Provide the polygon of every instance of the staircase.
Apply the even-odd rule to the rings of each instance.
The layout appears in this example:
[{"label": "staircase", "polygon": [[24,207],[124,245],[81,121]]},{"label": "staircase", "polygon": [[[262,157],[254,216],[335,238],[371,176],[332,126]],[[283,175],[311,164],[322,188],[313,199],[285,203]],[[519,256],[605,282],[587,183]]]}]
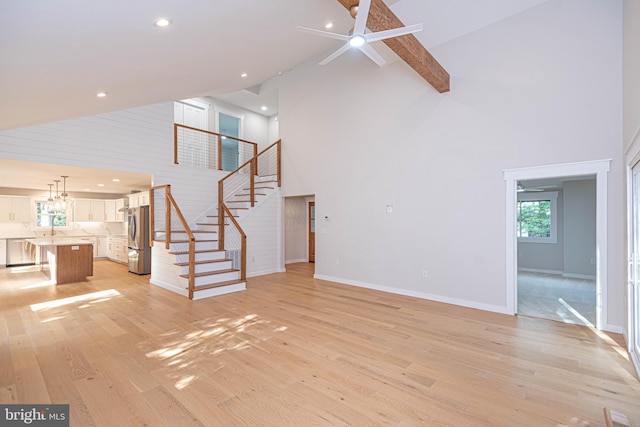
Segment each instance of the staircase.
[{"label": "staircase", "polygon": [[151,221],[154,239],[154,249],[166,249],[166,256],[153,259],[163,258],[165,263],[171,262],[176,275],[174,284],[177,288],[185,290],[184,294],[191,299],[199,299],[246,289],[246,236],[240,226],[241,219],[268,197],[280,186],[280,142],[279,140],[218,182],[218,203],[191,225],[184,218],[171,193],[171,187],[168,185],[151,188]]}]

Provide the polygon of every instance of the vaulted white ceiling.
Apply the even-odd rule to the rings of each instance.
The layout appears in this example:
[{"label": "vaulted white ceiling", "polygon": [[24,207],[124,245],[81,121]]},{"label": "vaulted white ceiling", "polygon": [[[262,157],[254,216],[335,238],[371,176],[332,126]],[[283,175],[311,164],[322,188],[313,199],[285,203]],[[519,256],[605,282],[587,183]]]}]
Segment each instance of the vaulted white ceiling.
[{"label": "vaulted white ceiling", "polygon": [[[300,33],[295,29],[299,25],[321,29],[328,20],[335,24],[331,31],[347,34],[354,22],[347,12],[336,0],[121,0],[99,1],[75,0],[2,0],[0,7],[0,130],[118,110],[143,105],[198,96],[224,94],[255,86],[301,63],[335,49],[337,41]],[[428,48],[467,34],[548,0],[386,0],[387,4],[406,25],[423,22],[425,30],[415,36]],[[161,17],[173,19],[173,25],[163,29],[154,27],[152,22]],[[98,99],[95,94],[100,91],[109,92],[107,97]]]}]

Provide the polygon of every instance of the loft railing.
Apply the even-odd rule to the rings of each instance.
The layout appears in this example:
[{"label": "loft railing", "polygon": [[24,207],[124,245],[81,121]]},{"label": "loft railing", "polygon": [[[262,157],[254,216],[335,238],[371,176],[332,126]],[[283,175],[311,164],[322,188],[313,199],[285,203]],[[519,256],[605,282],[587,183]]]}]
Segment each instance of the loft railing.
[{"label": "loft railing", "polygon": [[[227,218],[237,225],[237,223],[228,206],[230,202],[236,203],[243,202],[254,208],[257,194],[256,187],[270,181],[280,187],[281,183],[281,140],[278,140],[219,181],[218,186],[218,241],[221,246],[226,248],[225,239],[225,226],[228,222]],[[239,209],[233,205],[231,209]],[[247,265],[245,260],[242,265]],[[241,233],[243,231],[237,226]],[[243,257],[246,255],[243,250]]]},{"label": "loft railing", "polygon": [[179,124],[174,124],[174,163],[192,167],[204,168],[228,171],[233,171],[241,164],[257,155],[258,145],[253,142],[205,130]]},{"label": "loft railing", "polygon": [[[189,299],[193,299],[193,295],[195,290],[195,237],[171,193],[171,185],[163,185],[150,188],[150,221],[153,241],[165,241],[165,246],[168,251],[172,242],[176,244],[177,251],[184,252],[188,252],[188,293]],[[174,233],[178,235],[187,235],[186,241],[182,238],[174,241],[172,237]]]}]

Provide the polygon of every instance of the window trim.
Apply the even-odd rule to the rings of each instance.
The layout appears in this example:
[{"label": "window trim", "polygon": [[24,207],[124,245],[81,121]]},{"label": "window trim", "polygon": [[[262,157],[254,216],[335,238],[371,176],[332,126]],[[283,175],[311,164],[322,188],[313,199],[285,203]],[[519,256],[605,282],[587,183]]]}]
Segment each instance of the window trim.
[{"label": "window trim", "polygon": [[[557,204],[558,192],[556,191],[546,192],[518,193],[517,202],[526,201],[543,201],[550,200],[551,217],[550,220],[550,237],[517,237],[517,241],[520,243],[532,243],[553,244],[557,244],[557,228],[558,223]],[[517,205],[516,207],[516,219],[517,217]],[[516,220],[516,227],[517,225],[517,218]]]},{"label": "window trim", "polygon": [[[33,198],[32,201],[31,227],[32,231],[37,231],[50,230],[52,225],[44,226],[38,226],[38,218],[37,207],[38,203],[46,203],[48,199],[41,197]],[[67,230],[71,229],[70,224],[72,221],[72,217],[70,213],[73,209],[70,203],[70,199],[67,199],[66,216],[66,226],[55,226],[55,230]]]}]

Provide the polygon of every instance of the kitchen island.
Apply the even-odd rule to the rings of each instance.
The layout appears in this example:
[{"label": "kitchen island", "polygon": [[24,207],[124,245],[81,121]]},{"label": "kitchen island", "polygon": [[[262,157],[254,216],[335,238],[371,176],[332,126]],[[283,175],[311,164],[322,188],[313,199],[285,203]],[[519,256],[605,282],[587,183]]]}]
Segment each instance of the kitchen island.
[{"label": "kitchen island", "polygon": [[40,263],[42,271],[57,285],[82,281],[86,281],[88,276],[93,276],[93,246],[91,242],[74,238],[43,238],[39,239],[28,239],[27,242],[40,249]]}]

